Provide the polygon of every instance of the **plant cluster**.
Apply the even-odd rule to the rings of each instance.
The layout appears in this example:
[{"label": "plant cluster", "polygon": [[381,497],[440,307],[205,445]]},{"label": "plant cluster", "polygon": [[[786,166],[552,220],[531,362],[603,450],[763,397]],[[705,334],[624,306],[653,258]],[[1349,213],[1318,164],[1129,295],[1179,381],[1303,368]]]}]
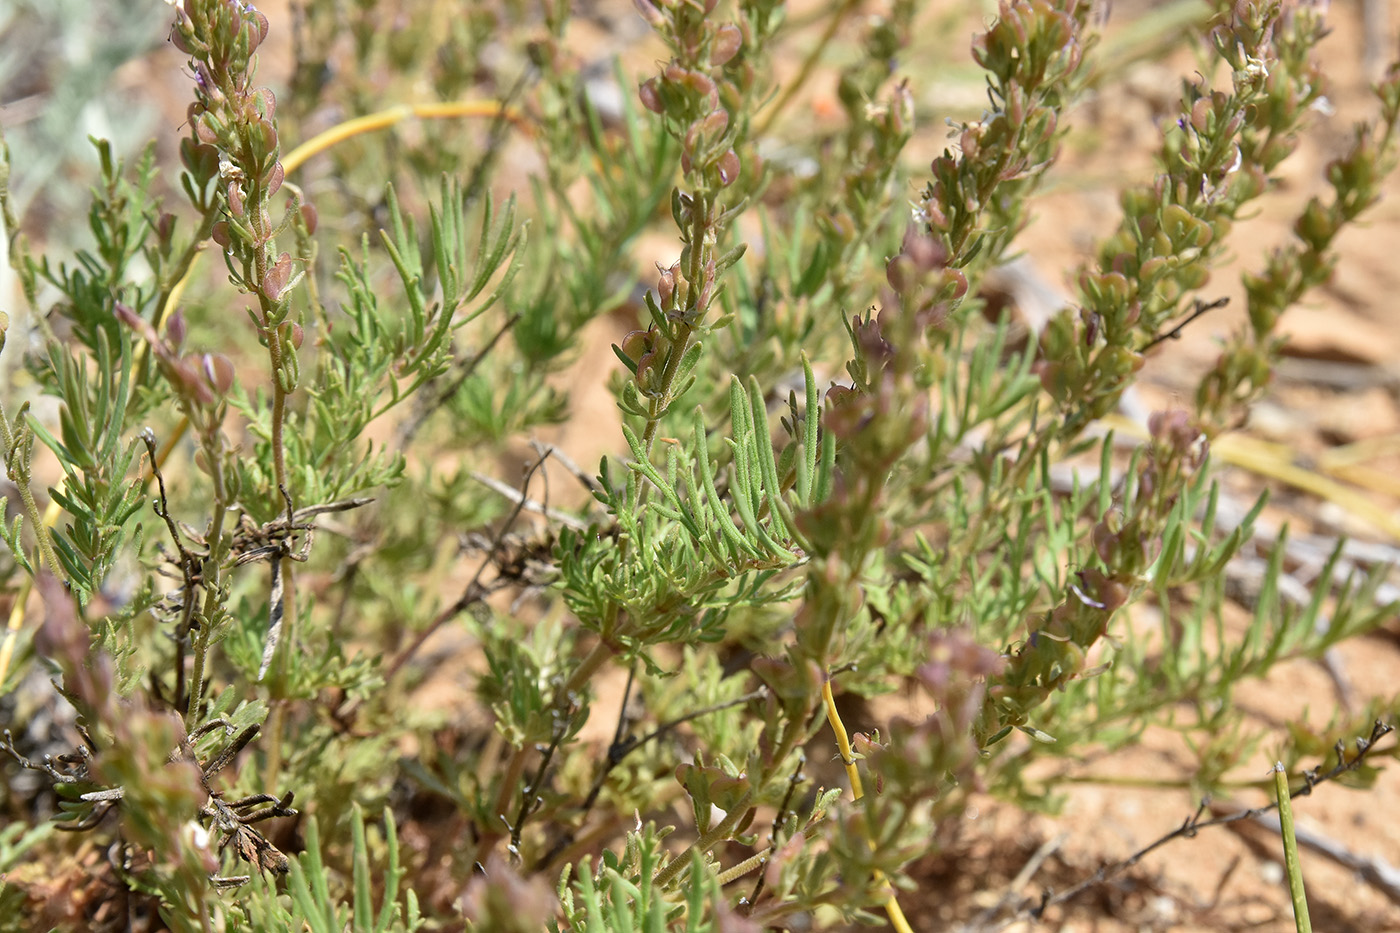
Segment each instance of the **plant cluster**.
[{"label": "plant cluster", "polygon": [[[813,129],[792,113],[796,95],[862,3],[837,4],[793,80],[776,76],[795,27],[780,0],[637,0],[669,58],[640,79],[615,66],[622,103],[604,112],[571,47],[569,3],[476,5],[446,25],[432,3],[397,22],[383,4],[297,3],[295,66],[281,99],[257,81],[257,55],[276,23],[242,0],[182,0],[168,38],[187,59],[192,94],[173,184],[159,173],[155,145],[129,163],[101,141],[85,248],[30,247],[0,159],[0,205],[33,334],[0,320],[25,370],[0,400],[6,503],[0,597],[10,609],[0,665],[9,784],[0,801],[18,831],[0,830],[0,928],[90,928],[412,930],[467,924],[476,930],[742,930],[910,921],[900,904],[912,860],[950,842],[971,793],[990,791],[1023,806],[1054,806],[1056,772],[1031,765],[1131,743],[1151,725],[1170,725],[1195,743],[1200,790],[1222,787],[1258,745],[1231,701],[1239,683],[1372,630],[1395,613],[1375,597],[1385,572],[1333,582],[1340,545],[1306,606],[1280,599],[1281,540],[1243,633],[1225,624],[1223,568],[1249,543],[1263,500],[1234,528],[1220,524],[1209,449],[1268,387],[1282,313],[1331,273],[1336,235],[1372,205],[1396,159],[1400,69],[1375,87],[1375,116],[1326,172],[1331,192],[1302,207],[1291,243],[1246,277],[1247,313],[1187,407],[1153,413],[1141,444],[1093,430],[1171,337],[1206,311],[1233,223],[1264,195],[1326,90],[1311,54],[1326,26],[1311,6],[1223,3],[1198,36],[1208,67],[1183,85],[1177,117],[1164,125],[1155,178],[1122,194],[1123,221],[1078,274],[1075,298],[1037,332],[987,311],[986,278],[1009,257],[1093,73],[1092,5],[1081,0],[1006,0],[973,47],[988,105],[930,165],[910,169],[917,94],[898,66],[918,29],[914,0],[866,11],[838,85],[839,129]],[[584,335],[619,319],[609,412],[571,411],[619,427],[595,474],[536,437],[571,414],[564,382]],[[1295,787],[1317,760],[1364,783],[1398,700],[1384,696],[1326,731],[1275,737]],[[339,127],[288,153],[326,111],[366,113],[387,89],[437,98]],[[661,228],[677,244],[638,299],[633,268],[643,234]],[[912,690],[919,715],[868,722],[860,700]],[[448,710],[420,706],[424,681],[445,672],[471,686]],[[550,503],[550,470],[586,487],[583,506]],[[68,720],[39,715],[33,691],[52,677]],[[516,178],[505,152],[529,144],[541,170]],[[492,478],[533,441],[520,487]],[[1133,605],[1156,605],[1161,629],[1143,628]],[[414,114],[416,133],[374,135]],[[1098,463],[1064,484],[1058,467]],[[1356,754],[1334,739],[1371,734]]]}]

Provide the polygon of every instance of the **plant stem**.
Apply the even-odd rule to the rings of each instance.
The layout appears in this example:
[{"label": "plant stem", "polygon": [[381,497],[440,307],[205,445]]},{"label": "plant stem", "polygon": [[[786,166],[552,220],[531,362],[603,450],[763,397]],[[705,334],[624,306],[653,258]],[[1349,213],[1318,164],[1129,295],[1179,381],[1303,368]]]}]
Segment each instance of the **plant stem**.
[{"label": "plant stem", "polygon": [[669,862],[654,876],[653,885],[658,888],[666,886],[691,862],[689,857],[692,852],[704,853],[712,847],[728,838],[748,810],[755,795],[755,791],[752,787],[727,814],[722,820],[701,836]]},{"label": "plant stem", "polygon": [[829,672],[822,685],[822,694],[827,714],[828,721],[836,737],[840,756],[851,784],[854,801],[863,797],[863,786],[850,743],[848,735],[835,704]]},{"label": "plant stem", "polygon": [[1273,766],[1275,786],[1279,812],[1281,834],[1284,847],[1286,867],[1297,933],[1311,933],[1311,925],[1302,875],[1291,807],[1291,798],[1286,771],[1280,761]]},{"label": "plant stem", "polygon": [[0,432],[3,436],[4,447],[3,454],[7,465],[13,460],[14,480],[30,520],[43,562],[58,579],[66,582],[67,576],[57,558],[43,517],[39,511],[30,486],[31,478],[29,467],[29,457],[13,458],[17,438],[2,404],[0,404]]},{"label": "plant stem", "polygon": [[203,563],[201,578],[204,591],[204,603],[195,637],[191,645],[193,660],[187,707],[185,713],[185,727],[187,732],[193,730],[197,722],[203,697],[204,677],[207,653],[211,643],[213,624],[218,614],[221,602],[226,595],[222,591],[222,565],[224,557],[223,529],[226,512],[230,505],[224,474],[218,425],[214,424],[201,431],[202,446],[214,488],[214,500],[210,528],[206,537],[208,553]]},{"label": "plant stem", "polygon": [[[672,400],[671,393],[681,360],[689,347],[693,334],[693,329],[688,325],[680,324],[680,339],[674,344],[661,375],[661,395],[653,401],[650,407],[652,412],[649,416],[644,429],[642,440],[644,450],[649,457],[661,418],[669,408]],[[650,486],[643,486],[644,492]]]},{"label": "plant stem", "polygon": [[[852,786],[853,800],[858,801],[864,796],[862,783],[846,730],[835,705],[829,673],[823,682],[822,693],[829,722],[836,736],[842,760]],[[899,905],[895,892],[882,871],[875,868],[873,879],[885,889],[886,897],[883,905],[894,929],[900,933],[913,933]],[[877,848],[873,838],[868,841],[872,852]]]},{"label": "plant stem", "polygon": [[752,132],[755,137],[764,135],[768,131],[778,115],[787,107],[810,78],[824,52],[835,36],[846,17],[860,4],[861,0],[844,0],[842,6],[835,10],[817,43],[804,60],[797,74],[787,85],[782,93],[772,104],[765,115]]},{"label": "plant stem", "polygon": [[292,150],[281,162],[287,175],[294,172],[311,157],[357,135],[389,128],[408,118],[435,119],[463,117],[502,117],[524,131],[532,129],[529,120],[520,111],[499,102],[490,100],[406,105],[401,105],[342,122],[318,134]]},{"label": "plant stem", "polygon": [[615,655],[615,651],[608,643],[600,641],[590,652],[575,670],[562,689],[563,698],[584,688],[590,681],[599,668]]}]

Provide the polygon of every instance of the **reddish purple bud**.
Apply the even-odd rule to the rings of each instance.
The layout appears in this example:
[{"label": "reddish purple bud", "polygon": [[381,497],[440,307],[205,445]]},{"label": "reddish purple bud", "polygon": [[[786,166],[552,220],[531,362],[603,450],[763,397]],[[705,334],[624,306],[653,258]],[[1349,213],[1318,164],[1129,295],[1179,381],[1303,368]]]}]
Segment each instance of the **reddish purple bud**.
[{"label": "reddish purple bud", "polygon": [[301,220],[308,234],[315,234],[318,222],[318,217],[316,209],[310,203],[306,203],[300,206]]},{"label": "reddish purple bud", "polygon": [[1188,425],[1188,415],[1184,410],[1175,409],[1173,410],[1153,412],[1149,417],[1148,425],[1150,434],[1155,438],[1160,440]]},{"label": "reddish purple bud", "polygon": [[226,250],[231,247],[231,241],[229,225],[226,221],[218,221],[214,225],[211,231],[211,238],[219,245]]},{"label": "reddish purple bud", "polygon": [[233,217],[240,218],[244,217],[246,213],[241,186],[237,181],[229,181],[226,187],[227,200],[230,213]]},{"label": "reddish purple bud", "polygon": [[482,870],[475,873],[458,902],[461,911],[473,929],[541,929],[549,925],[559,911],[557,898],[546,881],[537,875],[523,876],[504,858],[493,853]]},{"label": "reddish purple bud", "polygon": [[830,409],[838,408],[850,403],[860,396],[853,387],[834,385],[827,390],[825,397],[825,408]]},{"label": "reddish purple bud", "polygon": [[206,377],[202,358],[193,355],[185,357],[158,355],[163,365],[162,370],[174,389],[182,396],[201,405],[211,405],[218,400],[213,391],[213,383]]},{"label": "reddish purple bud", "polygon": [[1105,564],[1112,565],[1118,546],[1118,534],[1111,529],[1107,521],[1101,521],[1094,526],[1091,536],[1092,542],[1096,552],[1100,558]]},{"label": "reddish purple bud", "polygon": [[914,127],[915,109],[913,94],[906,79],[896,86],[892,94],[890,110],[890,124],[893,131],[901,136],[906,136],[912,133]]},{"label": "reddish purple bud", "polygon": [[302,327],[299,323],[291,322],[284,322],[280,329],[280,337],[284,342],[289,344],[294,349],[300,349],[302,345],[304,337],[304,332]]},{"label": "reddish purple bud", "polygon": [[726,187],[734,182],[739,176],[741,169],[741,162],[736,152],[732,148],[721,156],[717,164],[720,175],[721,184]]},{"label": "reddish purple bud", "polygon": [[710,64],[715,67],[722,66],[732,60],[741,48],[743,40],[742,33],[736,25],[730,23],[720,27],[716,32],[710,58]]},{"label": "reddish purple bud", "polygon": [[180,153],[182,162],[186,168],[197,181],[201,183],[217,174],[218,170],[218,151],[214,146],[198,144],[188,137],[180,141]]},{"label": "reddish purple bud", "polygon": [[279,144],[278,134],[272,123],[265,119],[259,119],[249,125],[249,132],[254,144],[260,152],[275,153]]},{"label": "reddish purple bud", "polygon": [[971,123],[965,127],[959,138],[959,146],[965,159],[974,160],[978,158],[981,148],[980,142],[985,131],[984,125],[980,123]]},{"label": "reddish purple bud", "polygon": [[170,40],[180,52],[187,54],[194,54],[194,48],[182,29],[189,22],[181,10],[177,15],[177,22],[170,34]]},{"label": "reddish purple bud", "polygon": [[221,353],[207,353],[202,356],[202,361],[204,374],[210,386],[218,396],[222,397],[227,395],[232,386],[234,378],[234,367],[230,360]]},{"label": "reddish purple bud", "polygon": [[261,285],[261,290],[267,299],[274,302],[278,301],[283,291],[292,277],[293,271],[293,262],[289,254],[284,252],[273,266],[266,272]]},{"label": "reddish purple bud", "polygon": [[901,248],[902,253],[910,258],[919,270],[925,272],[944,267],[947,262],[947,250],[940,241],[926,234],[913,224],[906,228]]},{"label": "reddish purple bud", "polygon": [[178,351],[183,344],[187,334],[187,324],[182,311],[177,310],[166,323],[166,335],[171,346]]},{"label": "reddish purple bud", "polygon": [[256,90],[253,99],[259,115],[269,121],[275,120],[276,98],[272,91],[266,87]]},{"label": "reddish purple bud", "polygon": [[269,174],[266,182],[268,196],[275,194],[280,188],[283,182],[285,176],[285,172],[281,163],[277,161]]},{"label": "reddish purple bud", "polygon": [[712,139],[722,136],[728,126],[729,116],[728,111],[722,108],[710,113],[690,129],[693,131],[697,131]]},{"label": "reddish purple bud", "polygon": [[965,296],[969,288],[968,280],[962,269],[943,269],[942,278],[942,283],[947,292],[947,297],[956,300]]},{"label": "reddish purple bud", "polygon": [[719,106],[718,90],[714,80],[702,72],[685,69],[673,64],[666,69],[665,76],[667,80],[673,81],[688,89],[697,95],[706,99],[709,111],[715,109]]},{"label": "reddish purple bud", "polygon": [[716,264],[714,259],[710,259],[706,264],[703,271],[699,290],[695,297],[694,306],[701,313],[708,309],[714,289],[717,276],[716,271]]},{"label": "reddish purple bud", "polygon": [[114,307],[114,313],[121,322],[134,330],[157,350],[164,349],[164,343],[150,323],[129,307],[117,301]]},{"label": "reddish purple bud", "polygon": [[668,269],[656,264],[660,274],[657,289],[659,302],[663,308],[669,307],[674,297],[676,285],[676,275],[679,270],[680,263],[676,262]]},{"label": "reddish purple bud", "polygon": [[159,216],[155,228],[158,240],[168,244],[173,234],[177,219],[174,214],[167,212],[162,212]]},{"label": "reddish purple bud", "polygon": [[902,254],[893,257],[887,262],[886,271],[886,278],[890,287],[897,293],[905,293],[913,289],[918,282],[917,272],[913,260],[906,256]]},{"label": "reddish purple bud", "polygon": [[639,88],[639,97],[644,107],[656,114],[662,114],[664,110],[664,105],[658,87],[658,78],[651,78],[641,84]]},{"label": "reddish purple bud", "polygon": [[253,27],[249,50],[251,52],[255,50],[266,38],[269,31],[269,22],[266,16],[252,8],[250,4],[249,8],[253,14]]},{"label": "reddish purple bud", "polygon": [[637,362],[637,367],[635,377],[637,387],[644,394],[649,394],[658,387],[660,376],[658,369],[658,352],[654,349],[643,354]]},{"label": "reddish purple bud", "polygon": [[197,89],[207,97],[211,97],[221,102],[224,98],[216,84],[207,64],[201,60],[193,63],[194,79]]},{"label": "reddish purple bud", "polygon": [[666,24],[665,18],[661,11],[648,0],[633,0],[634,8],[653,29],[661,30]]}]

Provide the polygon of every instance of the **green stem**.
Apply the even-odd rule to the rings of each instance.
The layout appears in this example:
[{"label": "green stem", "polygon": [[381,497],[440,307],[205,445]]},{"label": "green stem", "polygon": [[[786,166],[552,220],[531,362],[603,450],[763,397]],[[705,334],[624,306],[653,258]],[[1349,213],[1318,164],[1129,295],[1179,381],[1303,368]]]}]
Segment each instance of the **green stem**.
[{"label": "green stem", "polygon": [[[661,394],[651,405],[651,411],[644,429],[642,440],[643,447],[649,458],[661,417],[669,408],[672,401],[671,393],[680,364],[689,346],[693,336],[693,329],[688,325],[680,323],[679,340],[674,343],[661,375]],[[643,492],[650,487],[643,485]]]},{"label": "green stem", "polygon": [[1311,933],[1311,926],[1295,833],[1287,775],[1282,763],[1276,763],[1273,769],[1280,821],[1280,826],[1285,854],[1285,862],[1297,933]]},{"label": "green stem", "polygon": [[[532,749],[527,745],[515,749],[509,758],[506,770],[498,787],[493,811],[501,825],[488,827],[485,831],[486,837],[493,840],[505,835],[500,829],[509,813],[510,804],[524,771],[526,754]],[[569,697],[584,689],[601,666],[614,656],[615,650],[605,641],[600,641],[581,662],[564,685],[556,693],[553,703],[555,709],[567,707]]]},{"label": "green stem", "polygon": [[[29,456],[17,459],[11,466],[15,473],[13,477],[33,529],[43,562],[58,579],[67,582],[67,576],[57,558],[48,529],[39,510],[30,487],[31,480]],[[16,445],[16,437],[2,403],[0,403],[0,430],[3,434],[5,463],[10,464]]]},{"label": "green stem", "polygon": [[755,795],[755,791],[751,788],[719,823],[703,834],[682,852],[666,864],[654,877],[653,885],[658,888],[666,886],[691,862],[689,855],[693,852],[704,853],[712,847],[728,838],[734,829],[745,816]]},{"label": "green stem", "polygon": [[608,643],[600,641],[585,658],[575,670],[562,689],[561,694],[556,700],[556,705],[566,701],[568,696],[578,692],[587,686],[598,669],[615,655],[615,651]]},{"label": "green stem", "polygon": [[841,7],[834,11],[823,33],[817,43],[804,60],[796,76],[789,82],[780,96],[773,104],[753,132],[753,136],[762,136],[767,132],[779,114],[787,107],[810,78],[826,49],[834,38],[846,17],[860,4],[861,0],[845,0]]},{"label": "green stem", "polygon": [[[224,462],[221,453],[221,437],[217,423],[201,429],[202,447],[214,487],[214,505],[210,528],[206,538],[209,550],[201,572],[204,600],[196,636],[191,646],[193,662],[185,720],[186,732],[193,730],[197,722],[203,697],[203,684],[208,651],[213,635],[213,623],[217,616],[224,595],[222,591],[222,567],[225,549],[223,534],[225,516],[230,504],[223,471]],[[186,412],[193,424],[196,412]]]}]

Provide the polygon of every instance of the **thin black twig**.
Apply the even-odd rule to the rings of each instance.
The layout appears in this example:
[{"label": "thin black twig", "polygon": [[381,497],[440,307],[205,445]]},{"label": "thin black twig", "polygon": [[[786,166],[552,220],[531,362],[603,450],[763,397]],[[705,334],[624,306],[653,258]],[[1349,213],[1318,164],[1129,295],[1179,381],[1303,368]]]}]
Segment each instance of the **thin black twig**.
[{"label": "thin black twig", "polygon": [[[756,690],[737,698],[696,710],[659,725],[652,731],[639,738],[624,735],[624,721],[619,721],[619,728],[586,798],[580,806],[577,822],[580,827],[595,804],[612,770],[632,751],[662,736],[689,721],[764,698],[768,690],[767,686],[761,686]],[[571,831],[554,845],[538,863],[539,869],[547,868],[576,838],[576,831]],[[626,699],[624,694],[624,711]]]},{"label": "thin black twig", "polygon": [[252,740],[260,730],[260,725],[252,724],[247,727],[205,764],[202,769],[206,780],[227,766]]},{"label": "thin black twig", "polygon": [[203,558],[197,555],[186,546],[169,511],[166,486],[160,469],[154,432],[147,427],[139,435],[148,452],[151,472],[157,482],[158,498],[152,505],[153,510],[165,523],[173,544],[179,554],[178,565],[182,579],[180,617],[174,632],[175,653],[174,658],[175,682],[172,709],[183,709],[187,704],[186,690],[185,653],[190,633],[195,623],[194,617],[196,606],[195,591],[202,577]]},{"label": "thin black twig", "polygon": [[[77,783],[86,779],[87,771],[86,763],[91,758],[81,746],[77,754],[60,755],[57,759],[46,754],[41,762],[35,762],[19,752],[14,745],[11,731],[7,729],[0,733],[0,749],[6,752],[20,767],[31,770],[41,771],[58,783]],[[55,760],[69,770],[61,770],[54,765]]]},{"label": "thin black twig", "polygon": [[[1362,855],[1352,851],[1341,843],[1317,831],[1298,826],[1294,830],[1298,846],[1312,851],[1349,870],[1378,890],[1395,905],[1400,906],[1400,870],[1380,857]],[[1276,836],[1281,834],[1281,823],[1277,814],[1266,814],[1254,818],[1251,822]]]},{"label": "thin black twig", "polygon": [[1154,337],[1138,350],[1139,353],[1144,353],[1166,340],[1172,340],[1179,339],[1185,328],[1210,311],[1225,307],[1229,302],[1229,297],[1224,297],[1211,302],[1203,302],[1197,299],[1193,312],[1171,329]]},{"label": "thin black twig", "polygon": [[767,697],[768,690],[767,686],[761,686],[755,690],[737,698],[694,711],[661,724],[651,732],[638,739],[630,740],[623,754],[629,753],[636,748],[660,737],[687,722],[727,709]]},{"label": "thin black twig", "polygon": [[[780,831],[787,816],[796,787],[806,779],[803,771],[806,761],[806,755],[799,749],[797,756],[797,761],[791,774],[783,800],[775,812],[771,823],[767,849],[768,855],[760,859],[759,866],[766,864],[767,860],[778,848]],[[746,900],[741,900],[739,907],[741,914],[748,915],[753,911],[764,888],[766,880],[766,872],[760,872],[750,895]]]},{"label": "thin black twig", "polygon": [[[628,669],[628,679],[624,691],[614,738],[607,751],[605,761],[597,774],[588,794],[580,807],[579,821],[581,825],[595,804],[610,773],[638,743],[628,733],[627,707],[635,675],[635,663]],[[545,865],[555,855],[555,851],[551,851],[544,860]]]},{"label": "thin black twig", "polygon": [[539,78],[539,69],[533,66],[523,70],[502,100],[498,112],[492,121],[486,145],[481,150],[481,158],[471,171],[464,189],[464,198],[472,203],[480,197],[495,165],[506,148],[504,138],[511,125],[508,116],[511,106],[522,97],[527,86]]},{"label": "thin black twig", "polygon": [[[1068,902],[1089,889],[1103,883],[1136,865],[1150,853],[1176,839],[1195,837],[1201,830],[1257,818],[1278,809],[1278,802],[1203,821],[1202,816],[1209,811],[1209,799],[1205,799],[1180,826],[1124,859],[1101,867],[1090,876],[1065,891],[1054,894],[1047,888],[1034,906],[1024,907],[994,926],[974,926],[969,929],[1000,930],[1028,918],[1040,921],[1048,908]],[[1394,727],[1377,720],[1368,738],[1357,739],[1355,755],[1348,760],[1344,745],[1340,740],[1335,747],[1338,763],[1326,773],[1320,775],[1315,769],[1304,772],[1304,784],[1289,792],[1290,799],[1309,795],[1314,788],[1358,767],[1375,749],[1377,741],[1393,731]]]},{"label": "thin black twig", "polygon": [[[533,476],[543,465],[548,456],[548,452],[529,466],[524,479],[522,495],[496,533],[481,563],[460,596],[438,614],[384,669],[384,682],[390,682],[435,632],[469,607],[483,600],[493,592],[495,588],[482,583],[482,577],[487,567],[492,565],[506,536],[520,515]],[[334,719],[347,724],[359,707],[360,698],[347,698],[334,713]]]},{"label": "thin black twig", "polygon": [[421,404],[407,417],[397,433],[396,443],[400,450],[406,449],[429,417],[450,400],[510,329],[519,321],[521,316],[519,312],[512,312],[482,348],[463,364],[459,372],[452,377],[448,384]]},{"label": "thin black twig", "polygon": [[533,777],[522,790],[520,806],[514,821],[509,827],[511,834],[509,851],[516,859],[520,859],[520,847],[524,824],[544,801],[538,791],[543,785],[550,764],[560,745],[569,732],[569,724],[577,708],[571,703],[567,708],[554,710],[553,728],[549,745],[541,749],[541,759]]}]

